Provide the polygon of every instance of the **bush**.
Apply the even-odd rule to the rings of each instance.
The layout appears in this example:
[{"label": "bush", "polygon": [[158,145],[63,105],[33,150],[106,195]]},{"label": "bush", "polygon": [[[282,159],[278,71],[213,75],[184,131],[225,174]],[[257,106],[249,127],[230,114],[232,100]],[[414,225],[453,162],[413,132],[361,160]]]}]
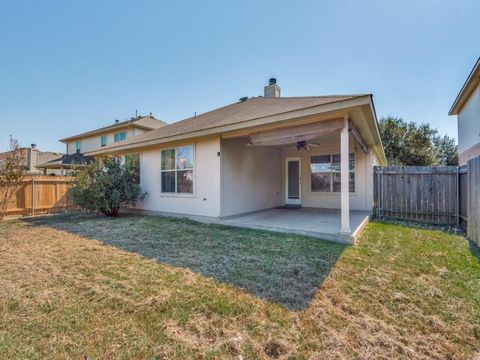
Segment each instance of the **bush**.
[{"label": "bush", "polygon": [[101,159],[97,159],[94,163],[78,171],[76,175],[76,181],[70,192],[76,204],[87,210],[94,211],[99,211],[108,216],[118,216],[120,212],[130,206],[134,206],[137,200],[143,200],[146,194],[142,192],[139,183],[139,162],[128,158],[124,165],[119,157],[108,156]]}]

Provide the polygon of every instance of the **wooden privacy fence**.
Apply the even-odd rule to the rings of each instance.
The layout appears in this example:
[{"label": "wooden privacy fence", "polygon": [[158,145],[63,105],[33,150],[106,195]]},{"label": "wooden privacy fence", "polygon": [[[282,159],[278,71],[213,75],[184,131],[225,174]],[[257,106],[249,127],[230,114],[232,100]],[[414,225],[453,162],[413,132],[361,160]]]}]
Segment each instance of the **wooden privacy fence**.
[{"label": "wooden privacy fence", "polygon": [[74,181],[73,177],[53,176],[35,176],[26,177],[17,184],[12,196],[7,205],[6,215],[31,215],[55,213],[71,210],[78,210],[68,193],[68,190],[72,185]]},{"label": "wooden privacy fence", "polygon": [[379,218],[391,218],[443,225],[453,225],[458,226],[460,222],[460,203],[459,168],[455,166],[437,167],[419,167],[415,166],[401,167],[388,166],[384,167],[375,166],[374,171],[374,206],[375,215]]}]

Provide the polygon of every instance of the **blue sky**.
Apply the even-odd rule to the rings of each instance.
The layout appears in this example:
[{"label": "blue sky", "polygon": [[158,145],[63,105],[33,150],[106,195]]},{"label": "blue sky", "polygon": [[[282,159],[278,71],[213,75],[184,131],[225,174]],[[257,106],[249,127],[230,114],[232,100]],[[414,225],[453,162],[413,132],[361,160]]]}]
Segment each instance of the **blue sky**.
[{"label": "blue sky", "polygon": [[6,149],[10,133],[24,145],[35,143],[43,150],[64,150],[59,138],[107,125],[134,115],[136,108],[142,115],[151,112],[158,118],[172,122],[237,101],[241,96],[260,96],[269,77],[276,76],[284,96],[373,93],[378,116],[393,115],[417,122],[428,122],[442,133],[457,137],[456,119],[446,113],[480,53],[480,0],[324,1],[107,1],[49,1],[0,0],[0,150]]}]

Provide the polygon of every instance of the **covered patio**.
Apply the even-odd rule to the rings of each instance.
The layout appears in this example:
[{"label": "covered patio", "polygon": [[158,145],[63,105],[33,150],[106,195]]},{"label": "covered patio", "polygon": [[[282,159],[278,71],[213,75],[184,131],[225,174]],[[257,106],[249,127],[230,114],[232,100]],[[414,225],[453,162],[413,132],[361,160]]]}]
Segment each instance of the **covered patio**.
[{"label": "covered patio", "polygon": [[315,237],[337,242],[351,244],[355,243],[357,238],[364,226],[368,223],[370,212],[359,210],[350,210],[349,215],[349,222],[351,230],[348,234],[339,232],[341,225],[341,209],[335,209],[314,208],[296,207],[280,207],[224,218],[219,220],[221,224],[248,228],[261,229],[278,232],[293,233]]}]

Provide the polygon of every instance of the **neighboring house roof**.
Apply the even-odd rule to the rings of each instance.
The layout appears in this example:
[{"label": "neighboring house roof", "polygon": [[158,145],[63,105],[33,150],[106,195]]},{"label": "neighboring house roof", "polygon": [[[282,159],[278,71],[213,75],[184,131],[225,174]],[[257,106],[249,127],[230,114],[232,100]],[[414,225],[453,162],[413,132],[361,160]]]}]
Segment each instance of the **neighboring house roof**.
[{"label": "neighboring house roof", "polygon": [[480,58],[479,58],[470,73],[455,100],[449,112],[449,115],[458,115],[463,106],[469,98],[473,91],[479,86],[480,82]]},{"label": "neighboring house roof", "polygon": [[61,142],[65,142],[83,138],[94,135],[100,134],[105,132],[127,127],[130,126],[147,130],[157,129],[158,128],[167,125],[166,123],[152,116],[138,116],[137,118],[133,118],[122,122],[115,123],[111,125],[93,130],[75,135],[60,140]]},{"label": "neighboring house roof", "polygon": [[298,110],[302,110],[325,106],[324,111],[331,111],[338,110],[345,106],[350,106],[346,102],[362,98],[371,102],[371,94],[359,94],[354,95],[315,96],[307,97],[254,97],[247,100],[228,105],[224,107],[173,123],[126,140],[121,143],[107,145],[101,149],[89,152],[89,154],[100,154],[100,153],[150,145],[171,141],[199,136],[220,133],[227,130],[231,130],[232,125],[237,125],[235,130],[242,127],[246,128],[251,126],[252,120],[285,114],[289,114]]},{"label": "neighboring house roof", "polygon": [[83,166],[91,164],[95,160],[94,157],[88,156],[82,154],[76,153],[68,155],[66,154],[58,158],[53,159],[47,162],[41,164],[36,167],[41,168],[50,169],[61,168],[66,168],[78,166]]},{"label": "neighboring house roof", "polygon": [[[59,157],[63,155],[63,153],[44,151],[37,150],[38,152],[38,156],[37,163],[40,164],[50,161]],[[21,152],[21,159],[22,165],[28,168],[29,166],[28,162],[29,158],[29,151],[33,149],[26,147],[24,148],[20,148]],[[7,151],[9,152],[0,153],[0,162],[5,160],[7,157],[11,152],[12,151]],[[37,164],[33,164],[34,168],[39,166]]]},{"label": "neighboring house roof", "polygon": [[40,151],[39,154],[38,160],[38,164],[42,164],[53,160],[56,159],[61,156],[65,154],[57,152],[44,152]]}]

